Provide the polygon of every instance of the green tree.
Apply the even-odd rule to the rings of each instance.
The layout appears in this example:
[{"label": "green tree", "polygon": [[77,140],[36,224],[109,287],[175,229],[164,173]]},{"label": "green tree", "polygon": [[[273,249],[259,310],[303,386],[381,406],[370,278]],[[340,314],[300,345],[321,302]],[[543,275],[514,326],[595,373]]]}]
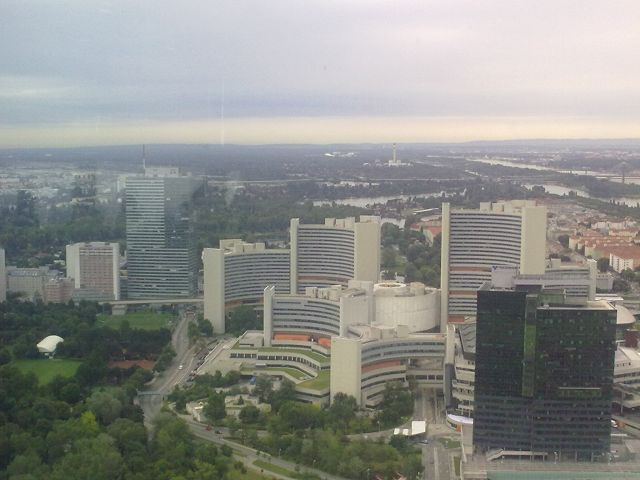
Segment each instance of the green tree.
[{"label": "green tree", "polygon": [[408,247],[407,254],[407,260],[410,262],[415,262],[420,256],[426,252],[426,246],[421,243],[415,243]]},{"label": "green tree", "polygon": [[336,393],[327,412],[328,414],[329,421],[335,429],[343,430],[347,429],[351,421],[355,419],[356,414],[358,407],[356,399],[352,396],[341,393]]},{"label": "green tree", "polygon": [[207,404],[203,407],[203,412],[209,421],[218,421],[224,419],[226,415],[225,406],[225,398],[224,394],[218,393],[213,393],[208,397]]},{"label": "green tree", "polygon": [[53,429],[46,435],[46,441],[47,455],[50,463],[62,457],[72,448],[75,441],[82,439],[88,439],[94,437],[98,432],[97,424],[95,424],[95,418],[91,412],[89,412],[91,417],[93,418],[93,422],[85,421],[85,416],[79,419],[72,419],[65,421],[60,421],[54,422]]},{"label": "green tree", "polygon": [[256,377],[256,379],[252,394],[259,398],[260,402],[265,402],[269,400],[273,394],[273,382],[270,376],[265,374],[261,374]]},{"label": "green tree", "polygon": [[396,250],[392,247],[385,247],[382,252],[381,265],[384,268],[392,268],[396,266],[397,262],[397,257]]},{"label": "green tree", "polygon": [[7,364],[11,362],[11,355],[10,351],[6,348],[1,348],[0,351],[0,366],[3,365]]},{"label": "green tree", "polygon": [[97,437],[92,439],[81,439],[74,442],[72,449],[59,462],[54,465],[50,478],[54,480],[84,480],[90,478],[94,480],[113,480],[121,478],[123,471],[123,460],[115,445],[114,439],[105,434],[101,434]]},{"label": "green tree", "polygon": [[408,263],[405,267],[405,280],[407,283],[417,281],[421,279],[421,276],[419,271],[417,267],[412,263]]},{"label": "green tree", "polygon": [[563,234],[564,235],[559,235],[558,238],[559,243],[561,243],[564,248],[568,248],[569,246],[569,235]]},{"label": "green tree", "polygon": [[111,393],[100,391],[96,391],[86,401],[88,408],[93,412],[103,425],[110,425],[115,419],[119,417],[123,407],[122,402]]},{"label": "green tree", "polygon": [[627,281],[628,282],[632,282],[636,280],[636,276],[634,271],[630,269],[624,269],[626,270],[622,271],[620,275],[622,279]]},{"label": "green tree", "polygon": [[253,307],[246,305],[241,305],[230,311],[227,317],[226,330],[233,335],[239,335],[248,330],[262,329],[262,322],[258,317]]},{"label": "green tree", "polygon": [[605,273],[609,270],[610,262],[608,257],[603,257],[597,260],[597,266],[599,271],[603,273]]},{"label": "green tree", "polygon": [[184,472],[191,467],[194,453],[193,438],[187,426],[184,421],[168,413],[160,413],[155,420],[155,434],[151,443],[151,451],[157,466],[161,471],[166,470],[173,470],[177,472]]},{"label": "green tree", "polygon": [[280,388],[274,392],[271,396],[270,403],[274,412],[278,412],[282,404],[286,402],[295,400],[296,396],[295,388],[295,384],[289,380],[283,379],[280,384]]},{"label": "green tree", "polygon": [[134,451],[140,453],[146,451],[147,439],[147,431],[143,424],[139,423],[123,418],[118,418],[107,427],[107,433],[115,440],[115,444],[123,456],[131,455]]},{"label": "green tree", "polygon": [[377,419],[384,428],[398,424],[402,419],[402,417],[410,415],[413,411],[413,395],[401,383],[387,383],[383,395],[383,399],[379,406],[379,410],[377,415]]},{"label": "green tree", "polygon": [[48,478],[49,474],[49,467],[42,462],[42,460],[38,454],[31,450],[27,452],[28,453],[16,455],[7,468],[8,478],[14,479],[29,480],[33,479]]},{"label": "green tree", "polygon": [[241,410],[239,414],[239,418],[243,424],[253,424],[257,423],[260,419],[260,410],[256,406],[252,405],[245,405]]}]

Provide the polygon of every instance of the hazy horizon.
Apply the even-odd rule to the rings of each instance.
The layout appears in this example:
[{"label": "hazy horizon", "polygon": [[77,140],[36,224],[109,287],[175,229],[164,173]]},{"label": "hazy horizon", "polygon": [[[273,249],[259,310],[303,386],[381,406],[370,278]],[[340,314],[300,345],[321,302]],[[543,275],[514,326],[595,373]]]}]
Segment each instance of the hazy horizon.
[{"label": "hazy horizon", "polygon": [[640,138],[640,64],[635,60],[640,47],[640,4],[631,0],[537,1],[528,8],[523,2],[430,0],[398,2],[372,0],[291,2],[284,0],[268,2],[222,0],[213,4],[198,2],[117,1],[61,2],[6,0],[0,7],[5,22],[0,33],[0,108],[0,147],[58,147],[154,143],[315,144],[338,143],[421,143],[544,138]]}]

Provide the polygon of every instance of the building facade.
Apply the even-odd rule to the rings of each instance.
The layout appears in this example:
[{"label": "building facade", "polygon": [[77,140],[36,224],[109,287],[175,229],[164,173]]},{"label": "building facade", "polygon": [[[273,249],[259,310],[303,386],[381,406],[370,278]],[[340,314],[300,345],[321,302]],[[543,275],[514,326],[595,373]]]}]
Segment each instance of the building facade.
[{"label": "building facade", "polygon": [[298,218],[291,219],[290,226],[291,268],[291,293],[303,293],[307,287],[325,287],[333,285],[345,285],[352,279],[377,283],[380,272],[380,216],[361,216],[357,222],[355,218],[334,219],[328,217],[323,224],[301,224]]},{"label": "building facade", "polygon": [[508,266],[500,266],[492,268],[491,283],[497,288],[525,288],[535,286],[564,290],[568,302],[582,304],[589,300],[595,300],[597,287],[597,261],[588,258],[584,263],[564,263],[557,259],[550,259],[547,263],[543,274],[521,274],[518,267]]},{"label": "building facade", "polygon": [[32,301],[40,300],[46,302],[45,291],[45,286],[50,279],[56,278],[60,273],[56,271],[51,271],[48,267],[30,268],[20,268],[13,266],[6,267],[7,288],[7,292],[17,294],[25,300]]},{"label": "building facade", "polygon": [[94,242],[70,244],[66,246],[67,278],[73,279],[74,288],[77,292],[77,298],[99,301],[120,299],[120,256],[118,243]]},{"label": "building facade", "polygon": [[51,279],[45,284],[44,291],[44,297],[47,303],[66,303],[73,299],[73,294],[75,290],[74,280],[70,278],[59,277]]},{"label": "building facade", "polygon": [[509,266],[518,267],[521,274],[543,274],[545,269],[546,223],[546,207],[537,205],[532,201],[514,201],[481,204],[479,209],[454,209],[447,203],[442,204],[441,297],[441,327],[444,332],[447,322],[462,322],[466,316],[473,316],[476,312],[476,292],[484,282],[491,281],[492,268],[498,266]]},{"label": "building facade", "polygon": [[368,281],[372,284],[378,281],[380,270],[380,218],[375,216],[361,216],[357,222],[355,218],[336,219],[328,217],[323,224],[300,224],[299,219],[291,219],[290,249],[267,249],[263,243],[250,244],[237,239],[221,240],[219,249],[208,248],[203,250],[205,318],[212,322],[215,333],[224,333],[225,310],[241,304],[249,304],[258,306],[262,303],[264,288],[268,285],[275,285],[276,293],[281,294],[289,292],[293,294],[304,293],[307,288],[328,287],[336,285],[347,286],[351,279]]},{"label": "building facade", "polygon": [[562,292],[544,290],[534,293],[525,291],[484,288],[478,292],[475,364],[475,381],[473,443],[478,452],[486,452],[497,449],[535,453],[545,452],[576,459],[590,459],[609,452],[615,346],[616,310],[605,301],[591,301],[584,305],[567,304]]},{"label": "building facade", "polygon": [[[394,283],[395,296],[390,294],[389,285],[352,280],[346,288],[338,285],[326,288],[308,287],[304,294],[276,294],[274,286],[266,287],[264,294],[264,337],[262,345],[271,352],[303,352],[309,349],[312,355],[322,355],[330,360],[330,378],[325,390],[333,398],[338,392],[354,396],[358,404],[374,406],[380,402],[387,382],[399,382],[407,385],[409,380],[439,388],[443,381],[443,362],[445,347],[445,336],[439,333],[419,333],[425,325],[437,325],[438,313],[424,306],[437,301],[433,292],[425,292],[426,286],[417,283],[410,286]],[[279,367],[285,359],[289,368],[295,368],[296,355],[279,358]],[[407,307],[407,299],[416,302]],[[303,369],[309,366],[303,363]]]},{"label": "building facade", "polygon": [[264,288],[268,285],[273,285],[277,293],[288,293],[290,286],[290,254],[288,249],[266,249],[264,243],[246,243],[239,239],[220,240],[219,248],[207,248],[203,250],[202,257],[204,272],[204,317],[212,323],[215,333],[225,333],[225,314],[227,309],[243,304],[256,305],[262,304]]},{"label": "building facade", "polygon": [[128,288],[128,297],[134,299],[169,298],[194,297],[197,292],[197,256],[190,209],[192,197],[199,184],[193,177],[182,176],[174,169],[154,169],[146,172],[145,176],[136,176],[126,177],[126,221]]}]

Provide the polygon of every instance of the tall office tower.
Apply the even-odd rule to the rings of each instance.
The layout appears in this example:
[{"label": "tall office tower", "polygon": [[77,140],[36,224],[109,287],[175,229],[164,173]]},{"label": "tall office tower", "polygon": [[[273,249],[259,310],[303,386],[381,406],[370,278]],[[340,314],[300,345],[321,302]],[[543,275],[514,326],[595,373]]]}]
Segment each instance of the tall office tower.
[{"label": "tall office tower", "polygon": [[264,243],[246,243],[239,239],[220,240],[219,248],[204,248],[202,255],[204,274],[204,317],[211,322],[215,333],[225,333],[225,309],[243,304],[258,305],[262,303],[264,288],[268,285],[274,285],[276,293],[288,293],[290,286],[290,252],[286,249],[266,249]]},{"label": "tall office tower", "polygon": [[536,292],[498,289],[488,284],[478,291],[475,364],[475,409],[473,439],[477,451],[485,452],[496,449],[543,453],[576,459],[590,459],[609,451],[611,410],[615,348],[616,310],[605,301],[590,301],[585,305],[568,305],[563,291],[540,289]]},{"label": "tall office tower", "polygon": [[94,300],[120,300],[120,256],[118,243],[91,242],[89,243],[77,243],[66,246],[67,278],[74,279],[74,296],[79,299]]},{"label": "tall office tower", "polygon": [[5,253],[4,249],[0,248],[0,302],[6,301],[7,280],[6,275],[5,257]]},{"label": "tall office tower", "polygon": [[341,285],[346,286],[351,279],[378,282],[380,271],[380,236],[381,226],[380,217],[362,215],[357,222],[353,217],[342,219],[326,218],[324,224],[301,224],[297,218],[291,219],[290,228],[291,260],[291,293],[303,293],[307,287],[325,287],[333,285]]},{"label": "tall office tower", "polygon": [[536,206],[534,201],[515,201],[481,204],[479,209],[452,209],[448,203],[442,203],[441,290],[441,330],[444,331],[447,322],[462,322],[466,316],[473,316],[476,312],[476,292],[483,283],[491,281],[492,268],[498,266],[517,266],[521,275],[545,273],[546,225],[546,206]]},{"label": "tall office tower", "polygon": [[139,299],[195,296],[197,292],[197,255],[190,210],[192,197],[199,184],[195,178],[182,175],[174,168],[146,168],[144,176],[131,176],[126,178],[126,224],[128,279],[128,298]]}]

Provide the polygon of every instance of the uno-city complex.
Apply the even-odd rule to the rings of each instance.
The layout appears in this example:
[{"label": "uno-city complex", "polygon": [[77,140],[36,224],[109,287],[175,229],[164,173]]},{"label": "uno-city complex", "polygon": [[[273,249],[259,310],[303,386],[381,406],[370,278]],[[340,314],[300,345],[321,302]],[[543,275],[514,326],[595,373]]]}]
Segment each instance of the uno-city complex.
[{"label": "uno-city complex", "polygon": [[239,304],[251,305],[263,313],[264,330],[245,332],[226,352],[221,362],[248,375],[265,373],[294,381],[300,400],[327,404],[337,393],[351,394],[362,407],[373,407],[380,402],[387,382],[400,382],[442,390],[447,408],[447,423],[462,432],[464,460],[517,458],[603,461],[609,453],[613,398],[627,408],[640,407],[640,400],[632,388],[640,383],[640,358],[632,347],[616,346],[635,319],[618,299],[596,296],[596,261],[589,260],[584,264],[567,264],[545,258],[546,208],[528,200],[482,204],[478,210],[454,209],[443,203],[442,260],[442,290],[419,283],[380,281],[380,218],[372,216],[326,220],[322,225],[307,225],[291,219],[290,248],[270,249],[261,243],[246,243],[236,239],[220,241],[220,247],[203,250],[205,317],[212,322],[216,332],[224,333],[225,313]]}]

